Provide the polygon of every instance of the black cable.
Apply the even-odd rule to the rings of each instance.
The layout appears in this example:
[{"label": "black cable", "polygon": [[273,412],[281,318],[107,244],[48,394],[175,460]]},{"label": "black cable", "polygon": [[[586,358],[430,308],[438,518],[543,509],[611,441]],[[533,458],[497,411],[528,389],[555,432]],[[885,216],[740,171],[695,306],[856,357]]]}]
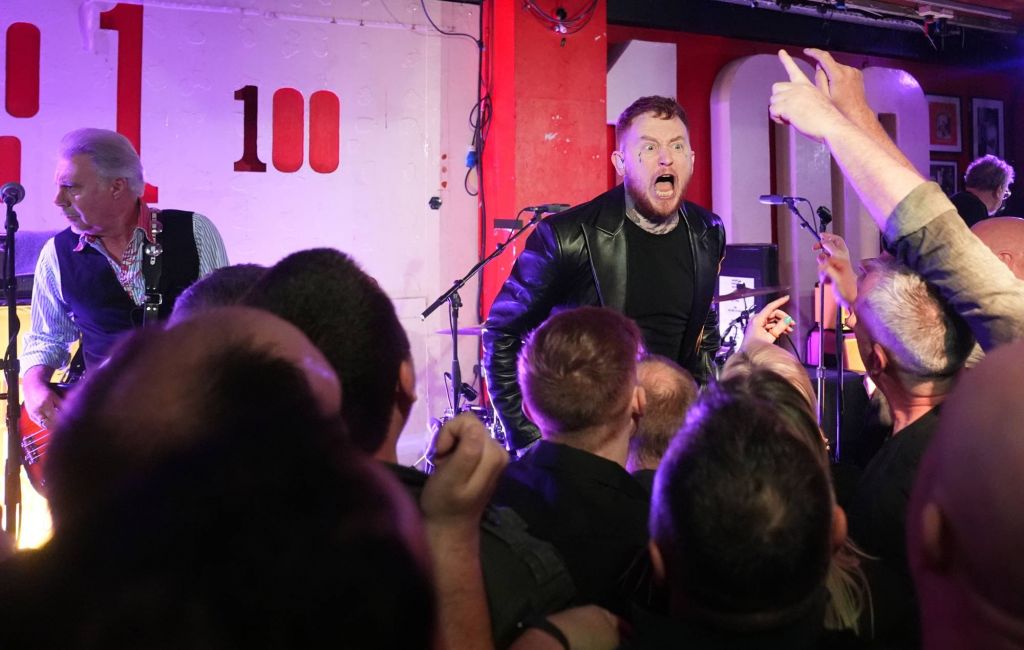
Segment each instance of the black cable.
[{"label": "black cable", "polygon": [[443,35],[450,36],[455,36],[468,38],[476,44],[478,48],[482,49],[483,45],[482,40],[475,37],[467,33],[461,32],[451,32],[443,30],[433,21],[425,5],[425,0],[420,0],[422,9],[425,16],[432,27],[438,32]]},{"label": "black cable", "polygon": [[593,0],[578,12],[575,16],[562,19],[557,16],[552,16],[539,7],[535,0],[526,0],[524,6],[530,13],[556,31],[564,35],[574,34],[583,29],[589,22],[595,13],[597,5],[597,0]]}]

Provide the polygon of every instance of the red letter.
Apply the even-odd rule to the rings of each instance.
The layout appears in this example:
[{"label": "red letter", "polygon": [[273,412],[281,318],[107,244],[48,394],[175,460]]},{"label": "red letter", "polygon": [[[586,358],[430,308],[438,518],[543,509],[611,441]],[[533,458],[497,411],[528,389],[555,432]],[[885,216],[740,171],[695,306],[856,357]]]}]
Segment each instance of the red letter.
[{"label": "red letter", "polygon": [[339,164],[340,110],[340,103],[338,97],[333,92],[323,90],[313,93],[310,99],[310,135],[309,154],[310,164],[313,170],[320,173],[330,173],[336,170]]},{"label": "red letter", "polygon": [[35,25],[20,22],[11,24],[7,31],[6,54],[6,110],[12,117],[27,118],[36,115],[39,109],[40,81],[40,31]]},{"label": "red letter", "polygon": [[235,99],[243,102],[243,153],[241,158],[234,163],[234,171],[253,172],[266,172],[266,164],[259,160],[257,149],[257,134],[258,88],[253,85],[247,85],[234,92]]},{"label": "red letter", "polygon": [[293,88],[281,88],[276,91],[273,97],[273,134],[272,161],[276,169],[283,172],[294,172],[301,168],[303,161],[304,133],[304,101],[300,92]]}]

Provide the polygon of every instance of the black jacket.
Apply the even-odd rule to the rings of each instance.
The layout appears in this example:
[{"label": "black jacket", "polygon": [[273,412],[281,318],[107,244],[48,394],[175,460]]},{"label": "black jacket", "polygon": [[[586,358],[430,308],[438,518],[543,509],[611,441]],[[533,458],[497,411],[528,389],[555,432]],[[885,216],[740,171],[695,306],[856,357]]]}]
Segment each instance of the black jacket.
[{"label": "black jacket", "polygon": [[[605,306],[623,312],[626,304],[627,274],[627,244],[624,230],[625,210],[624,187],[620,185],[590,201],[541,221],[527,240],[525,248],[491,307],[483,336],[485,373],[492,402],[514,447],[521,448],[539,438],[538,429],[523,415],[521,394],[516,373],[516,363],[523,337],[546,319],[553,311],[580,306]],[[717,312],[710,307],[716,291],[718,271],[725,252],[725,234],[720,217],[687,201],[680,227],[688,227],[696,280],[688,327],[684,335],[679,363],[690,371],[699,382],[706,383],[714,356],[720,344]]]}]

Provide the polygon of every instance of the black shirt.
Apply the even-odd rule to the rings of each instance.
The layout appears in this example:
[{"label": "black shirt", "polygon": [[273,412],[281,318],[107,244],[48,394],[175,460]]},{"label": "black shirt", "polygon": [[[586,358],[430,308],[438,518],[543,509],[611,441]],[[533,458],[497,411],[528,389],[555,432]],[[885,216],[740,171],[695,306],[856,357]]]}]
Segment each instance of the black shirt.
[{"label": "black shirt", "polygon": [[642,332],[647,350],[675,360],[681,359],[680,350],[692,304],[694,284],[694,266],[685,217],[681,215],[679,223],[671,232],[663,234],[649,234],[627,218],[624,225],[627,244],[627,281],[625,313],[637,323]]},{"label": "black shirt", "polygon": [[953,195],[950,199],[963,219],[969,228],[980,221],[989,218],[988,209],[982,201],[971,192],[965,190]]},{"label": "black shirt", "polygon": [[628,601],[639,585],[630,582],[643,560],[648,536],[647,521],[650,501],[648,493],[623,467],[612,461],[573,447],[542,440],[523,457],[509,466],[501,478],[492,502],[515,510],[527,523],[530,534],[552,543],[561,554],[577,587],[580,603],[597,603],[624,616],[629,616]]}]

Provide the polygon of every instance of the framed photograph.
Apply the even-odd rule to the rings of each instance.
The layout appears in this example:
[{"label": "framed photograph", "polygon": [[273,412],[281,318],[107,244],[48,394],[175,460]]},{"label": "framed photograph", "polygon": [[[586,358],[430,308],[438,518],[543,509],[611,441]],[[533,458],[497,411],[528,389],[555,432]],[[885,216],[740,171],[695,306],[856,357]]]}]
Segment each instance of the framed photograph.
[{"label": "framed photograph", "polygon": [[1004,158],[1004,106],[1002,101],[975,97],[972,101],[972,107],[974,154],[975,159],[984,155],[991,154],[1001,158]]},{"label": "framed photograph", "polygon": [[931,151],[952,152],[962,152],[961,129],[961,103],[959,97],[938,95],[926,95],[929,113],[929,142]]},{"label": "framed photograph", "polygon": [[954,161],[940,161],[932,160],[930,163],[930,178],[941,186],[944,192],[949,196],[957,193],[959,182],[958,163]]}]

